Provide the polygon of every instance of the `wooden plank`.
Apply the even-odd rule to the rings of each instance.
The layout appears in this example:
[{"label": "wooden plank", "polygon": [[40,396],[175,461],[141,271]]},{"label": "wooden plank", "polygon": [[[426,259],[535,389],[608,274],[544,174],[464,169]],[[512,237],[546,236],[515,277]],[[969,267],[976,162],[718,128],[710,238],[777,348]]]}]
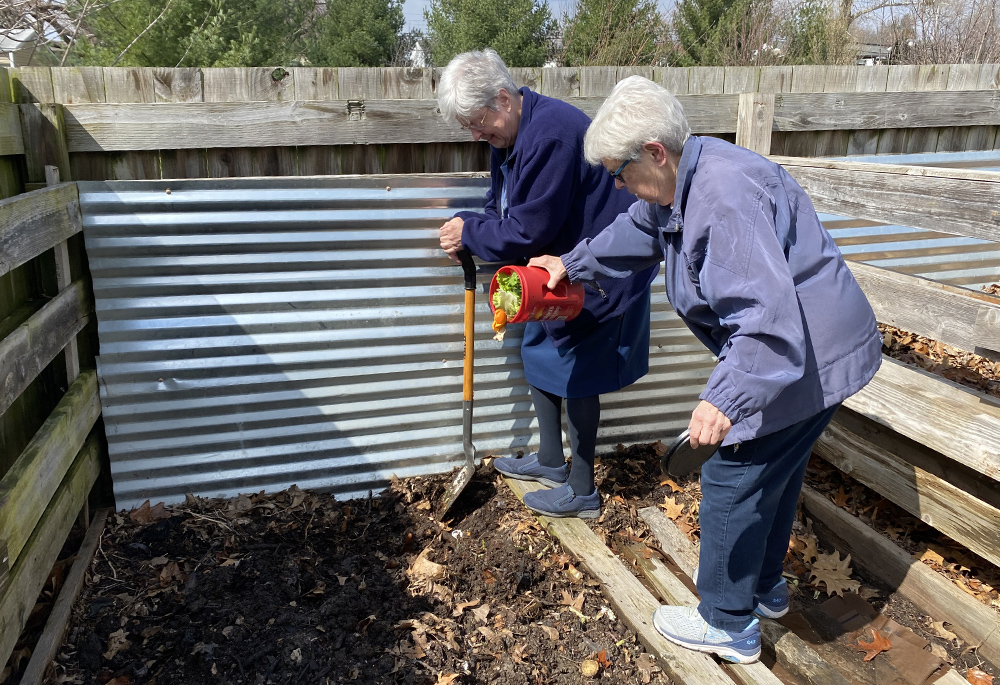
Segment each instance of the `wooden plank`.
[{"label": "wooden plank", "polygon": [[821,532],[827,532],[835,538],[835,546],[842,553],[850,553],[855,565],[909,599],[921,610],[937,620],[951,622],[953,631],[963,640],[977,648],[979,655],[993,663],[1000,663],[1000,617],[994,609],[985,606],[961,590],[950,581],[909,556],[906,552],[850,514],[841,509],[806,485],[803,489],[803,505]]},{"label": "wooden plank", "polygon": [[[25,151],[27,174],[27,182],[36,183],[44,183],[45,177],[44,169],[46,165],[53,165],[60,168],[61,176],[67,180],[71,179],[71,171],[66,136],[66,124],[62,105],[54,104],[29,104],[19,105],[23,140],[30,141]],[[108,105],[88,105],[106,107]]]},{"label": "wooden plank", "polygon": [[246,67],[226,67],[224,68],[208,68],[202,69],[203,87],[203,94],[204,102],[244,102],[249,100],[249,88],[247,71]]},{"label": "wooden plank", "polygon": [[191,178],[209,178],[207,150],[201,149],[191,149],[189,150],[164,150],[160,152],[161,176],[164,179]]},{"label": "wooden plank", "polygon": [[153,68],[152,73],[155,102],[204,102],[202,69],[197,68]]},{"label": "wooden plank", "polygon": [[0,276],[34,258],[80,231],[82,226],[78,206],[78,192],[75,184],[67,183],[51,188],[34,191],[0,201]]},{"label": "wooden plank", "polygon": [[6,68],[0,67],[0,102],[5,103],[14,103],[13,96],[11,89],[11,84],[9,70]]},{"label": "wooden plank", "polygon": [[8,659],[31,612],[79,512],[100,472],[98,440],[94,436],[86,443],[31,536],[18,562],[12,569],[6,586],[0,594],[0,657],[4,662]]},{"label": "wooden plank", "polygon": [[760,78],[760,67],[724,67],[724,80],[723,93],[750,93],[757,92]]},{"label": "wooden plank", "polygon": [[[706,685],[710,683],[731,684],[731,680],[708,655],[683,648],[668,641],[658,633],[652,624],[652,616],[659,604],[652,595],[582,520],[575,518],[556,519],[540,516],[539,521],[547,532],[557,538],[565,550],[579,559],[591,574],[601,582],[603,592],[619,618],[657,658],[657,663],[674,682],[693,685]],[[538,483],[512,480],[504,478],[505,482],[520,499],[528,492],[541,488]]]},{"label": "wooden plank", "polygon": [[229,149],[211,149],[207,150],[208,164],[208,178],[245,177],[252,176],[252,152],[250,148],[233,148]]},{"label": "wooden plank", "polygon": [[251,176],[294,176],[298,174],[295,148],[283,147],[263,147],[251,149]]},{"label": "wooden plank", "polygon": [[383,97],[387,99],[428,99],[434,97],[432,79],[432,72],[430,68],[425,69],[410,67],[386,67],[381,69]]},{"label": "wooden plank", "polygon": [[338,90],[337,69],[333,67],[300,67],[290,69],[294,75],[295,100],[338,100]]},{"label": "wooden plank", "polygon": [[927,279],[856,262],[849,261],[848,265],[872,306],[878,321],[972,352],[986,344],[1000,348],[1000,298]]},{"label": "wooden plank", "polygon": [[65,67],[52,70],[52,76],[55,102],[63,104],[106,102],[104,71],[102,67]]},{"label": "wooden plank", "polygon": [[[858,66],[855,88],[855,92],[885,92],[887,87],[889,66],[885,65]],[[879,130],[857,130],[850,133],[847,155],[873,155],[877,153],[880,134]]]},{"label": "wooden plank", "polygon": [[783,166],[807,192],[817,210],[892,225],[901,225],[1000,242],[1000,173],[968,170],[795,159],[784,157],[771,157]]},{"label": "wooden plank", "polygon": [[338,95],[338,100],[373,100],[382,98],[382,87],[381,68],[339,67],[338,72],[338,80],[339,84]]},{"label": "wooden plank", "polygon": [[279,67],[275,68],[265,67],[248,67],[247,72],[249,95],[249,100],[254,101],[286,102],[294,100],[294,74],[286,69]]},{"label": "wooden plank", "polygon": [[670,92],[676,96],[689,95],[689,82],[691,69],[686,67],[668,67],[659,69],[655,73],[656,77],[654,80]]},{"label": "wooden plank", "polygon": [[791,89],[791,93],[820,93],[824,92],[828,67],[824,65],[797,65],[792,67],[793,71]]},{"label": "wooden plank", "polygon": [[157,101],[154,79],[154,69],[150,67],[104,67],[104,74],[106,103],[153,103]]},{"label": "wooden plank", "polygon": [[9,566],[13,566],[42,515],[87,438],[101,412],[96,371],[87,370],[74,382],[15,462],[0,481],[0,541],[6,544]]},{"label": "wooden plank", "polygon": [[873,380],[861,391],[844,402],[844,406],[995,480],[1000,480],[1000,400],[971,390],[945,379],[883,356],[881,367]]},{"label": "wooden plank", "polygon": [[770,66],[768,67],[762,67],[759,82],[758,92],[767,93],[784,93],[791,92],[791,88],[793,72],[793,67],[789,66]]},{"label": "wooden plank", "polygon": [[80,279],[61,292],[28,320],[0,342],[0,413],[6,411],[17,398],[80,330],[84,327],[88,320],[90,296],[88,286]]},{"label": "wooden plank", "polygon": [[739,95],[739,102],[736,137],[736,144],[763,155],[770,155],[775,99],[775,94],[746,92]]},{"label": "wooden plank", "polygon": [[[916,90],[919,68],[914,65],[890,65],[888,73],[885,92],[890,93],[912,91]],[[906,131],[901,127],[890,128],[886,126],[886,130],[882,131],[880,135],[877,152],[879,154],[891,154],[902,153],[906,151],[905,142]]]},{"label": "wooden plank", "polygon": [[[71,266],[68,242],[64,240],[56,244],[53,248],[57,292],[65,289],[72,283]],[[64,355],[68,388],[76,379],[80,372],[78,348],[75,336],[67,344],[64,350]],[[55,186],[59,184],[59,168],[52,166],[46,166],[46,182],[48,186]]]},{"label": "wooden plank", "polygon": [[17,103],[55,103],[51,69],[47,67],[20,67],[10,70],[11,83],[13,94],[13,101]]},{"label": "wooden plank", "polygon": [[576,67],[549,67],[542,70],[542,77],[538,92],[544,95],[561,99],[575,98],[580,96],[580,69]]},{"label": "wooden plank", "polygon": [[8,103],[0,103],[0,156],[20,155],[25,153],[22,134],[19,109],[19,105]]},{"label": "wooden plank", "polygon": [[509,69],[514,82],[517,87],[528,87],[532,90],[537,91],[541,82],[541,77],[542,69],[534,67],[515,67]]},{"label": "wooden plank", "polygon": [[155,150],[142,150],[138,151],[130,151],[110,158],[111,179],[118,180],[147,180],[160,178],[160,165],[159,152]]},{"label": "wooden plank", "polygon": [[723,94],[725,75],[725,67],[691,67],[688,84],[688,94],[692,95],[709,94]]},{"label": "wooden plank", "polygon": [[[633,65],[635,66],[620,66],[616,68],[616,75],[618,82],[634,75],[640,76],[649,80],[654,80],[655,74],[655,68],[650,66]],[[601,69],[604,67],[583,67],[581,71],[592,69]]]},{"label": "wooden plank", "polygon": [[[662,602],[674,606],[698,606],[699,600],[658,558],[645,559],[640,550],[626,544],[619,552],[638,573],[648,581]],[[736,682],[742,685],[780,685],[781,681],[761,661],[751,664],[722,663],[723,667]]]},{"label": "wooden plank", "polygon": [[41,685],[45,681],[46,671],[53,661],[62,642],[71,617],[73,606],[83,587],[87,572],[95,555],[105,528],[106,522],[112,510],[105,508],[98,511],[90,524],[72,567],[54,604],[41,635],[33,650],[27,666],[19,681],[24,685]]},{"label": "wooden plank", "polygon": [[[354,105],[345,100],[304,102],[196,103],[131,104],[127,105],[89,104],[66,106],[66,122],[70,152],[122,151],[227,147],[459,142],[468,141],[468,133],[442,120],[438,113],[436,100],[368,100]],[[738,101],[735,94],[680,98],[694,132],[735,133]],[[568,101],[592,116],[603,102],[602,98],[576,98]]]},{"label": "wooden plank", "polygon": [[619,80],[618,75],[618,68],[611,66],[605,67],[585,67],[580,70],[580,97],[607,97]]},{"label": "wooden plank", "polygon": [[[949,65],[920,65],[917,74],[915,91],[937,91],[946,89],[949,71]],[[905,137],[905,150],[909,153],[923,153],[936,151],[940,132],[940,128],[921,128],[908,130]]]},{"label": "wooden plank", "polygon": [[[765,618],[759,618],[764,648],[773,655],[781,666],[811,685],[850,685],[847,679],[827,663],[803,640],[776,621]],[[650,526],[664,553],[673,558],[697,557],[699,552],[697,544],[688,541],[672,522],[656,507],[648,507],[640,510],[640,515]],[[669,602],[694,606],[698,600],[683,583],[676,578],[664,564],[654,557],[647,560],[640,556],[633,558],[633,565],[644,573],[654,586]],[[742,680],[739,673],[733,673],[736,680]],[[693,575],[691,571],[684,571],[689,578]],[[662,531],[662,539],[655,531]],[[775,677],[768,672],[768,676]]]},{"label": "wooden plank", "polygon": [[831,423],[814,447],[814,451],[820,456],[926,523],[964,545],[995,565],[1000,565],[1000,511],[930,473],[908,463],[879,445],[874,444],[836,423]]}]

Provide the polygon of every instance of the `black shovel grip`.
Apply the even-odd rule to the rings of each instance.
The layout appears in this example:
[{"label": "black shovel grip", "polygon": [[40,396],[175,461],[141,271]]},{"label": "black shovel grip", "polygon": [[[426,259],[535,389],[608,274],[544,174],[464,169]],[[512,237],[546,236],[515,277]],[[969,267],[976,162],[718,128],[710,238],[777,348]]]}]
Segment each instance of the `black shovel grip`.
[{"label": "black shovel grip", "polygon": [[472,255],[465,249],[456,252],[463,268],[464,276],[464,286],[466,290],[476,290],[476,278],[477,268],[473,260]]}]

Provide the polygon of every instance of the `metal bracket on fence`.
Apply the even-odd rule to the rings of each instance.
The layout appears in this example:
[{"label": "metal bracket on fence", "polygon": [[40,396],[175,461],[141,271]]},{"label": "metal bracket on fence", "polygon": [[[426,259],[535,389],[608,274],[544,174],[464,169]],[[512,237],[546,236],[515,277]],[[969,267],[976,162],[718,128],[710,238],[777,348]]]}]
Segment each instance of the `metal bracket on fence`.
[{"label": "metal bracket on fence", "polygon": [[365,104],[364,100],[348,100],[347,106],[348,120],[351,121],[360,121],[365,119]]}]

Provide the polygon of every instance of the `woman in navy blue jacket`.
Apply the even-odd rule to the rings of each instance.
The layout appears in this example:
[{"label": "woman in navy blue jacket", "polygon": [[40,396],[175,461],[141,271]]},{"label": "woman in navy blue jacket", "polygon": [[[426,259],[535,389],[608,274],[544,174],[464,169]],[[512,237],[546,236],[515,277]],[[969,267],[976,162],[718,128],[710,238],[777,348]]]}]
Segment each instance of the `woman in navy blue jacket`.
[{"label": "woman in navy blue jacket", "polygon": [[829,233],[822,226],[807,194],[782,167],[757,154],[715,138],[692,136],[682,108],[673,96],[651,81],[634,75],[618,84],[596,115],[585,142],[587,160],[602,166],[640,199],[599,235],[558,256],[544,256],[533,262],[550,270],[550,287],[567,275],[573,281],[623,277],[664,260],[667,296],[679,316],[719,360],[688,422],[693,444],[719,444],[719,450],[701,467],[701,541],[697,585],[701,600],[699,607],[661,606],[652,617],[656,629],[674,643],[740,663],[756,661],[760,653],[760,630],[755,614],[776,618],[788,611],[788,591],[781,569],[810,450],[841,403],[868,383],[880,366],[881,341],[873,311]]},{"label": "woman in navy blue jacket", "polygon": [[[444,70],[437,90],[442,117],[470,131],[474,140],[491,144],[491,184],[484,213],[461,212],[440,228],[441,247],[453,259],[462,248],[483,260],[524,263],[533,256],[566,252],[583,239],[594,237],[635,200],[631,194],[616,188],[613,180],[583,159],[583,138],[591,120],[581,111],[566,103],[534,93],[528,88],[517,89],[502,59],[490,49],[457,55]],[[572,321],[530,322],[525,325],[521,354],[539,425],[540,451],[521,458],[495,459],[494,468],[510,477],[537,481],[552,488],[527,494],[524,501],[531,510],[551,516],[598,517],[601,499],[594,486],[594,457],[600,409],[600,394],[615,391],[636,381],[648,371],[649,323],[649,285],[659,268],[654,263],[622,279],[587,287],[583,312]],[[560,417],[565,399],[573,467],[565,465]]]}]

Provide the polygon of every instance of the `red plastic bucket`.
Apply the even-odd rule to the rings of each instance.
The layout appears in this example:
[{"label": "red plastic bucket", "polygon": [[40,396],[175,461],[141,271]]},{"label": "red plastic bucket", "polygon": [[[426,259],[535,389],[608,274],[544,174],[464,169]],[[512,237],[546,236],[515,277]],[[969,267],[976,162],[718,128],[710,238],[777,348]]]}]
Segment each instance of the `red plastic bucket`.
[{"label": "red plastic bucket", "polygon": [[495,311],[494,294],[498,288],[497,275],[515,272],[520,279],[522,292],[521,303],[516,315],[508,319],[508,323],[519,323],[531,321],[560,320],[571,320],[582,312],[585,294],[583,285],[579,283],[573,284],[567,279],[561,280],[554,290],[549,290],[547,286],[549,275],[548,271],[538,267],[516,266],[504,266],[499,269],[491,282],[489,292],[489,302],[491,310]]}]

